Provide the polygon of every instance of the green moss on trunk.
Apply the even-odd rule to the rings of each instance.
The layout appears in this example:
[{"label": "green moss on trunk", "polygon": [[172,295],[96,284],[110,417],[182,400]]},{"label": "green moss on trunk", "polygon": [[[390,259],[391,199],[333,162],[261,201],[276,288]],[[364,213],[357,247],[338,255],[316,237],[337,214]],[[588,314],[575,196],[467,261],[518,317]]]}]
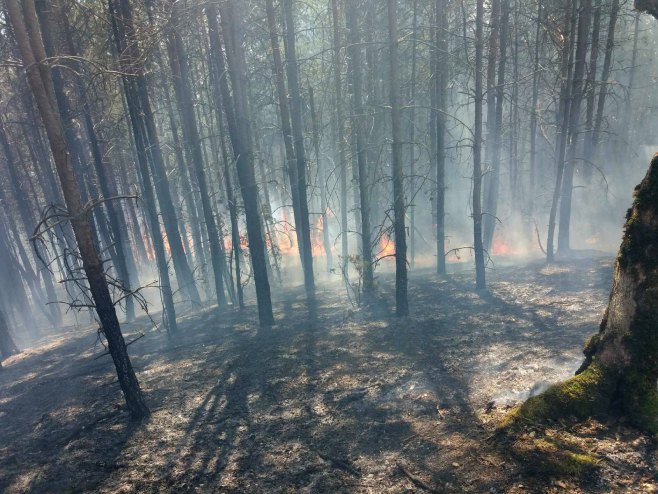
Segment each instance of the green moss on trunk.
[{"label": "green moss on trunk", "polygon": [[617,382],[617,378],[610,370],[605,368],[594,361],[581,373],[561,383],[553,385],[541,394],[530,398],[519,407],[510,412],[501,425],[502,429],[512,429],[525,424],[542,422],[548,419],[556,419],[570,417],[582,419],[595,415],[608,410],[613,392]]}]

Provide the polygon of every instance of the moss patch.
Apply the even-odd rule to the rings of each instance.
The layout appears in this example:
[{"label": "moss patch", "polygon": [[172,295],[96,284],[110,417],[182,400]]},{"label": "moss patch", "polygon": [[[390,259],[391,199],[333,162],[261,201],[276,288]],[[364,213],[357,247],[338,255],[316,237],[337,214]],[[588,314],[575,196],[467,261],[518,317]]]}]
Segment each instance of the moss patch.
[{"label": "moss patch", "polygon": [[604,368],[594,361],[581,373],[563,382],[552,386],[539,395],[530,398],[519,407],[511,411],[502,422],[501,429],[508,429],[525,424],[540,423],[550,419],[558,419],[572,416],[578,419],[583,419],[595,415],[603,413],[609,409],[611,393],[616,381],[606,372]]}]

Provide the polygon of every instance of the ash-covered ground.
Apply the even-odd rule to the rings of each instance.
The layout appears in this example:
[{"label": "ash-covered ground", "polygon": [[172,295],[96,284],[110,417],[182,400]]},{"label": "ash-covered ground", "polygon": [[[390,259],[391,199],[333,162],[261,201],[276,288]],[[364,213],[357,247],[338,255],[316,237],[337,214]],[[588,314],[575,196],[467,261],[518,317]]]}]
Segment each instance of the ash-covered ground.
[{"label": "ash-covered ground", "polygon": [[[584,476],[552,474],[529,467],[495,441],[494,427],[510,406],[555,381],[569,377],[580,364],[583,339],[597,330],[611,284],[612,256],[590,255],[548,266],[541,261],[489,271],[489,292],[475,293],[470,271],[440,281],[431,271],[412,271],[409,286],[412,317],[397,319],[394,315],[392,276],[383,273],[378,279],[378,298],[365,308],[352,308],[339,281],[319,283],[317,311],[309,312],[302,287],[283,290],[276,297],[276,327],[258,331],[255,310],[221,312],[211,309],[186,316],[181,322],[182,335],[169,342],[165,334],[151,331],[129,348],[153,414],[149,420],[134,424],[125,411],[109,357],[94,358],[103,353],[94,330],[71,330],[59,337],[45,336],[39,345],[5,361],[6,370],[0,374],[0,489],[6,492],[348,492],[369,493],[438,492],[652,492],[656,489],[654,441],[616,420],[575,425],[556,424],[550,433],[566,435],[596,459],[596,468]],[[148,327],[146,321],[124,326],[130,340]]]}]

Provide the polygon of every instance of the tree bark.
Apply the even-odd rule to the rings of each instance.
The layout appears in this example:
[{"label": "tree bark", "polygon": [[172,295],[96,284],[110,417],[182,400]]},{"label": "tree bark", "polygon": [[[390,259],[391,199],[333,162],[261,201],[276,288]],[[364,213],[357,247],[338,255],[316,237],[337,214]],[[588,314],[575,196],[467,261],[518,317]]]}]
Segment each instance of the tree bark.
[{"label": "tree bark", "polygon": [[658,432],[658,391],[655,384],[658,379],[658,333],[656,329],[658,312],[658,157],[654,157],[645,178],[636,189],[633,206],[628,212],[624,235],[615,263],[613,284],[608,305],[598,333],[588,340],[584,351],[586,358],[574,377],[562,383],[553,386],[543,393],[528,400],[507,419],[509,425],[573,416],[580,419],[620,410],[638,427],[654,433]]},{"label": "tree bark", "polygon": [[21,4],[16,0],[7,0],[6,4],[13,29],[28,76],[28,81],[35,98],[45,127],[78,246],[89,286],[102,329],[106,337],[109,351],[116,368],[120,385],[124,395],[128,409],[134,418],[142,418],[149,415],[149,410],[145,402],[128,354],[107,282],[104,275],[102,262],[96,250],[88,220],[87,212],[84,208],[71,164],[68,148],[61,121],[57,114],[49,67],[42,62],[46,57],[40,37],[33,0],[24,0]]},{"label": "tree bark", "polygon": [[238,216],[238,205],[232,183],[232,176],[226,148],[224,121],[222,115],[222,108],[225,108],[225,115],[230,129],[233,129],[231,135],[235,134],[235,122],[229,100],[224,102],[223,98],[228,98],[229,92],[222,48],[217,19],[217,12],[215,6],[209,5],[205,10],[208,27],[210,66],[214,74],[212,79],[214,102],[217,118],[223,158],[224,180],[227,198],[231,228],[231,241],[235,268],[236,286],[239,308],[244,309],[244,297],[241,276],[241,246]]},{"label": "tree bark", "polygon": [[[217,304],[221,308],[227,306],[227,301],[224,291],[224,267],[225,263],[218,230],[210,200],[210,195],[204,168],[204,163],[190,84],[187,56],[183,46],[182,40],[174,24],[169,32],[167,45],[170,67],[172,71],[175,92],[180,114],[185,142],[189,155],[188,162],[192,163],[201,201],[201,209],[207,234],[214,280]],[[171,12],[173,21],[179,17],[179,6],[176,2]]]},{"label": "tree bark", "polygon": [[436,251],[437,261],[436,268],[438,276],[444,276],[446,272],[445,239],[445,192],[446,188],[445,179],[446,154],[445,145],[446,124],[445,113],[447,109],[446,96],[448,76],[448,57],[446,0],[435,0],[435,14],[436,18],[435,39],[436,47],[433,51],[433,85],[432,92],[435,108],[432,112],[432,121],[435,133],[433,140],[436,156],[436,187],[435,200],[436,232]]},{"label": "tree bark", "polygon": [[290,112],[294,141],[295,155],[297,163],[297,184],[300,212],[299,217],[301,224],[296,226],[301,229],[302,249],[302,266],[304,274],[304,281],[307,297],[312,300],[315,298],[315,287],[312,250],[307,192],[306,169],[306,154],[303,134],[302,113],[302,108],[296,51],[295,28],[293,12],[293,0],[283,0],[283,6],[286,28],[285,45],[287,78],[290,95]]},{"label": "tree bark", "polygon": [[486,280],[482,234],[482,164],[481,160],[483,90],[482,85],[483,49],[484,0],[477,0],[476,7],[475,60],[475,79],[474,112],[473,153],[473,195],[472,206],[474,241],[474,250],[476,274],[476,288],[482,290],[486,288]]},{"label": "tree bark", "polygon": [[137,41],[130,0],[108,0],[111,16],[117,27],[116,40],[120,64],[124,73],[130,74],[131,84],[131,93],[139,110],[135,114],[137,124],[143,128],[143,138],[154,177],[154,184],[175,271],[180,288],[194,305],[199,305],[201,301],[194,278],[185,254],[161,149],[150,100],[145,73],[141,62],[142,58]]},{"label": "tree bark", "polygon": [[347,272],[348,252],[348,237],[347,178],[348,172],[345,146],[344,123],[344,111],[342,101],[343,95],[341,73],[341,61],[340,57],[341,49],[341,42],[338,6],[338,0],[331,0],[333,36],[332,68],[334,81],[335,103],[335,124],[337,131],[337,141],[340,176],[341,243],[341,262],[343,271]]},{"label": "tree bark", "polygon": [[20,352],[14,341],[10,333],[7,319],[3,311],[0,309],[0,357],[7,358]]},{"label": "tree bark", "polygon": [[558,251],[565,252],[570,252],[570,226],[576,152],[579,134],[578,127],[580,119],[586,64],[586,58],[591,18],[591,0],[581,0],[581,5],[578,17],[577,38],[571,94],[571,103],[569,113],[569,127],[568,134],[569,148],[562,186],[560,209],[558,244]]},{"label": "tree bark", "polygon": [[317,115],[313,87],[309,87],[309,103],[311,114],[313,134],[313,143],[314,147],[320,191],[320,214],[322,225],[323,248],[325,252],[327,272],[331,272],[333,265],[329,226],[328,221],[329,217],[327,213],[328,209],[327,186],[327,180],[324,162],[321,156],[320,147],[320,123]]},{"label": "tree bark", "polygon": [[222,100],[229,115],[228,109],[233,102],[232,114],[234,119],[233,124],[229,118],[229,130],[236,159],[237,174],[244,205],[252,266],[257,298],[260,326],[265,327],[274,325],[269,281],[267,273],[267,261],[265,257],[265,246],[262,234],[258,189],[255,177],[254,158],[250,125],[250,115],[246,90],[247,84],[247,71],[243,44],[241,12],[234,13],[241,8],[236,0],[230,0],[221,4],[221,21],[228,62],[228,73],[231,79],[233,94],[233,98],[229,95],[225,77],[222,78]]},{"label": "tree bark", "polygon": [[351,115],[358,175],[359,208],[360,214],[361,250],[363,281],[362,289],[365,294],[371,294],[374,289],[374,279],[373,268],[371,218],[370,207],[370,191],[368,165],[368,159],[366,147],[362,80],[362,64],[360,40],[357,23],[357,0],[347,0],[345,12],[348,37],[349,73],[351,77],[352,97],[352,111]]},{"label": "tree bark", "polygon": [[397,0],[388,0],[388,25],[389,47],[390,81],[390,92],[392,143],[393,193],[394,227],[396,274],[396,316],[401,317],[409,314],[407,291],[407,253],[405,219],[404,177],[403,175],[401,122],[399,100],[399,52],[397,9]]}]

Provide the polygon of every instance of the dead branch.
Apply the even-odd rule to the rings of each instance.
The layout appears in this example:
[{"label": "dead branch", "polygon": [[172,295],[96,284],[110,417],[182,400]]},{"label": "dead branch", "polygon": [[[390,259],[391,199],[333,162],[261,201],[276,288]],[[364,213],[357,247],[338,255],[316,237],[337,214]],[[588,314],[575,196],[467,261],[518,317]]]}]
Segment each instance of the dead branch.
[{"label": "dead branch", "polygon": [[536,235],[537,237],[537,241],[541,251],[542,251],[544,255],[547,255],[547,253],[543,246],[541,241],[540,234],[536,220],[532,220],[534,221]]},{"label": "dead branch", "polygon": [[87,424],[76,427],[67,437],[63,442],[65,448],[67,448],[69,444],[79,437],[82,433],[89,430],[93,428],[98,424],[103,421],[111,418],[118,414],[121,410],[119,407],[109,412],[101,415],[95,419],[91,422]]},{"label": "dead branch", "polygon": [[332,464],[336,468],[343,470],[357,477],[361,477],[361,473],[356,467],[352,466],[348,460],[344,460],[326,455],[318,451],[317,453],[320,458]]},{"label": "dead branch", "polygon": [[[145,336],[145,333],[142,333],[141,335],[134,339],[126,343],[126,347],[129,346],[139,340]],[[93,358],[93,360],[97,360],[103,357],[104,356],[109,355],[109,351],[107,351]]]},{"label": "dead branch", "polygon": [[431,493],[439,494],[440,491],[431,487],[419,478],[411,473],[406,467],[399,462],[395,462],[397,466],[403,474],[406,477],[417,487]]}]

